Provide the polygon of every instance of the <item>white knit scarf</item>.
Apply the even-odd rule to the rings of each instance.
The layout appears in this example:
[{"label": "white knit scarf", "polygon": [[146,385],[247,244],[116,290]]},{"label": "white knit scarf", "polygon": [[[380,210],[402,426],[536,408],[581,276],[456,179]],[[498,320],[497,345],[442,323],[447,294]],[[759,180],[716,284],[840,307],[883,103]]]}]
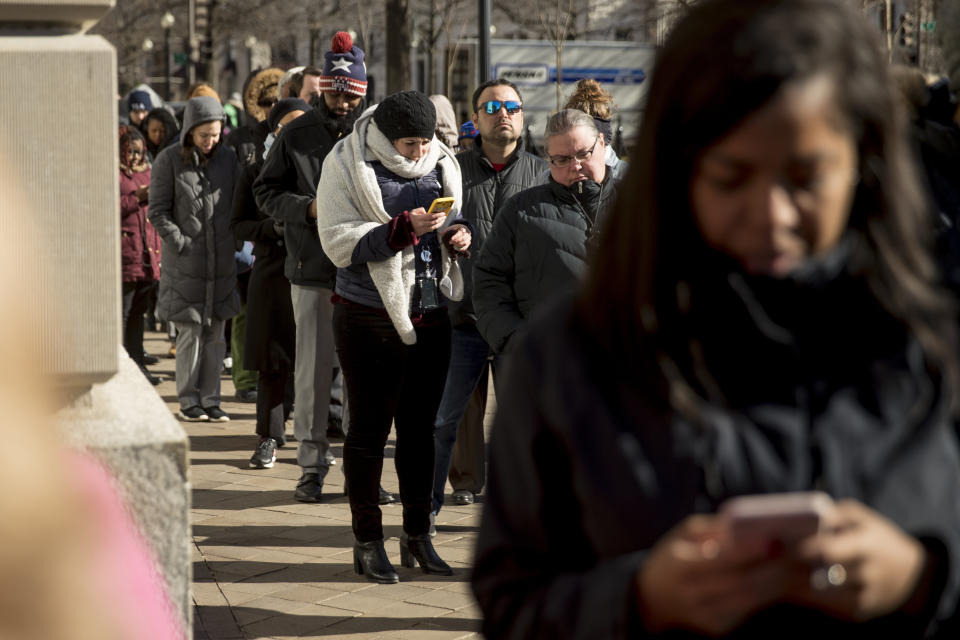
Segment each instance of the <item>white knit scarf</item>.
[{"label": "white knit scarf", "polygon": [[[372,118],[375,105],[368,108],[355,123],[353,133],[339,141],[325,158],[317,191],[318,232],[324,252],[338,268],[344,268],[351,264],[354,249],[361,238],[373,229],[391,221],[391,217],[384,209],[375,171],[369,163],[378,160],[390,171],[404,178],[420,178],[439,165],[441,169],[443,194],[456,200],[450,215],[455,216],[462,206],[462,179],[459,165],[452,151],[434,136],[427,154],[416,161],[409,160],[400,154],[376,125]],[[415,258],[412,245],[383,261],[367,263],[370,274],[385,307],[402,341],[408,345],[416,343],[416,333],[409,316],[411,300],[415,285]],[[449,300],[460,300],[463,296],[463,279],[454,255],[440,241],[442,261],[440,289]]]}]

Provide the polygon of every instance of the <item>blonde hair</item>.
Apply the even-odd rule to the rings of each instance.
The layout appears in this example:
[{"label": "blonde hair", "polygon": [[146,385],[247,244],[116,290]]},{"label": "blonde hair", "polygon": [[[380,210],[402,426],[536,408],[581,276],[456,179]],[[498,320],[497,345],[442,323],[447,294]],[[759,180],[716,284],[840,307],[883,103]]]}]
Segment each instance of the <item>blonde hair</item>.
[{"label": "blonde hair", "polygon": [[191,85],[188,89],[185,98],[187,101],[195,97],[200,97],[207,96],[215,98],[218,102],[222,102],[218,94],[209,84],[202,82],[198,82]]},{"label": "blonde hair", "polygon": [[611,94],[602,88],[599,82],[591,78],[584,78],[578,82],[574,91],[568,99],[564,108],[580,110],[592,117],[608,120],[612,118],[614,102]]},{"label": "blonde hair", "polygon": [[546,124],[544,137],[549,138],[557,135],[561,135],[578,126],[582,126],[587,128],[599,135],[599,131],[593,118],[580,110],[569,108],[560,111],[550,116]]}]

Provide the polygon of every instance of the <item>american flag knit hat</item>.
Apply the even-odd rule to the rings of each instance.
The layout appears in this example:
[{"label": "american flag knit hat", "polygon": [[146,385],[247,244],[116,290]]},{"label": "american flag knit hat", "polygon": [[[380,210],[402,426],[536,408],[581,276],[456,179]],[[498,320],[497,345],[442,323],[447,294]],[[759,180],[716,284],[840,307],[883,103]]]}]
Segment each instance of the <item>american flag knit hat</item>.
[{"label": "american flag knit hat", "polygon": [[337,33],[332,37],[331,50],[325,53],[324,58],[323,73],[320,77],[320,91],[325,92],[345,92],[360,96],[365,96],[367,88],[366,68],[364,62],[364,52],[353,44],[352,37],[347,33],[342,31]]}]

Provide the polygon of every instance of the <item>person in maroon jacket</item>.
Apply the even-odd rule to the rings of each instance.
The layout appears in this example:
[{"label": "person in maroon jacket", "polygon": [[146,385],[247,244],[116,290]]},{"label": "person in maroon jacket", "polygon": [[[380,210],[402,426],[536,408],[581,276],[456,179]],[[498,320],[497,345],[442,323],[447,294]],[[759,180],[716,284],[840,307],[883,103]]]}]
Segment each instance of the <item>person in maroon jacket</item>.
[{"label": "person in maroon jacket", "polygon": [[119,150],[119,170],[121,239],[123,331],[123,344],[129,355],[138,365],[152,384],[159,384],[160,380],[151,374],[145,367],[143,346],[144,314],[149,306],[151,290],[160,277],[160,252],[161,242],[158,234],[147,218],[149,188],[151,177],[150,167],[146,160],[144,139],[135,127],[124,125],[120,127]]}]

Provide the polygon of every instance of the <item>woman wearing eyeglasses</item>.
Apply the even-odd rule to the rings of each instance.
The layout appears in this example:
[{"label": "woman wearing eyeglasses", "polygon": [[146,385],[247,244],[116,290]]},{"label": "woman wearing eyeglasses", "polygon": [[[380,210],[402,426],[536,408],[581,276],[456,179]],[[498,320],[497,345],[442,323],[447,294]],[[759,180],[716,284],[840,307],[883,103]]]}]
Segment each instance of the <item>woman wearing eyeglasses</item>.
[{"label": "woman wearing eyeglasses", "polygon": [[119,167],[123,320],[123,344],[130,357],[136,362],[151,383],[156,385],[161,381],[147,371],[144,362],[143,336],[144,328],[144,314],[150,305],[152,289],[160,277],[160,238],[155,228],[147,221],[148,197],[152,170],[146,158],[146,148],[144,139],[138,130],[131,125],[124,125],[120,127],[119,142],[120,158]]},{"label": "woman wearing eyeglasses", "polygon": [[550,177],[548,183],[521,192],[506,203],[500,211],[474,268],[474,288],[473,299],[479,330],[495,353],[507,352],[512,337],[534,310],[554,294],[573,290],[585,271],[588,241],[599,226],[601,217],[615,199],[617,187],[624,173],[605,164],[606,144],[592,117],[578,110],[568,109],[559,112],[548,120],[545,133],[547,157],[550,164]]}]

